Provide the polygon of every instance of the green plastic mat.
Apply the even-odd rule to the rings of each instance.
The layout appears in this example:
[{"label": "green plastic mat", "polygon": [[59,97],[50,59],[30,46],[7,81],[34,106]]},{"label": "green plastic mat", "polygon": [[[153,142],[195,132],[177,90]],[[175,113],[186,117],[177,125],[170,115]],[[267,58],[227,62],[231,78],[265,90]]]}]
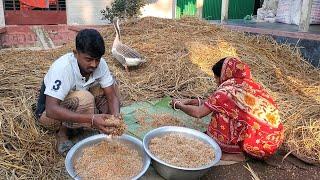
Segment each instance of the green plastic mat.
[{"label": "green plastic mat", "polygon": [[[121,108],[121,112],[124,118],[125,122],[128,126],[127,133],[135,136],[143,140],[144,135],[151,130],[158,127],[153,127],[152,122],[158,119],[153,119],[148,115],[163,115],[165,114],[177,118],[181,122],[182,126],[198,130],[202,132],[205,132],[210,121],[210,115],[200,119],[197,119],[187,115],[181,111],[177,111],[173,110],[169,104],[171,100],[170,96],[156,101],[140,102],[133,103],[132,105]],[[141,126],[136,118],[142,113],[144,113],[149,117],[144,120],[147,122],[145,125]]]}]

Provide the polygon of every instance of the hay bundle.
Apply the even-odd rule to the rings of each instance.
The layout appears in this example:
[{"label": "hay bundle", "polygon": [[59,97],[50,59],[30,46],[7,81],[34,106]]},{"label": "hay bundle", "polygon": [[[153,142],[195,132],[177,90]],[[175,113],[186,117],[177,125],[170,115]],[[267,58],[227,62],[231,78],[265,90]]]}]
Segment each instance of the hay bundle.
[{"label": "hay bundle", "polygon": [[[107,63],[119,82],[122,96],[125,104],[137,101],[152,99],[169,95],[177,97],[208,96],[216,86],[211,77],[210,67],[221,58],[231,55],[238,56],[250,65],[256,80],[264,85],[276,99],[287,129],[286,133],[287,137],[285,144],[290,150],[296,150],[307,157],[315,158],[319,163],[319,128],[312,128],[320,118],[320,72],[302,59],[298,49],[285,45],[280,45],[268,37],[260,36],[250,36],[240,33],[231,31],[193,19],[183,19],[178,21],[153,18],[144,18],[136,22],[128,22],[123,25],[122,36],[124,42],[136,49],[147,58],[148,62],[139,68],[131,70],[130,74],[125,73],[120,64],[112,59],[110,49],[114,36],[114,31],[112,26],[105,28],[102,32],[106,37],[106,43],[107,51],[106,55]],[[44,75],[52,62],[61,55],[73,49],[73,43],[60,49],[36,52],[28,51],[0,51],[0,122],[1,127],[0,168],[1,175],[8,178],[12,177],[27,178],[31,177],[54,178],[66,176],[64,169],[63,159],[54,152],[54,139],[52,135],[36,126],[31,111],[31,105],[35,103],[37,91]],[[311,132],[307,132],[301,126],[305,127]],[[315,141],[305,141],[313,138]]]},{"label": "hay bundle", "polygon": [[49,134],[44,130],[37,127],[30,107],[35,103],[36,94],[43,76],[52,60],[60,55],[60,52],[42,52],[20,51],[14,51],[2,50],[0,54],[0,72],[1,76],[0,89],[0,130],[1,134],[0,139],[1,144],[0,153],[0,175],[5,179],[24,179],[39,178],[52,179],[66,176],[64,169],[64,165],[63,158],[56,154],[54,147],[54,136]]}]

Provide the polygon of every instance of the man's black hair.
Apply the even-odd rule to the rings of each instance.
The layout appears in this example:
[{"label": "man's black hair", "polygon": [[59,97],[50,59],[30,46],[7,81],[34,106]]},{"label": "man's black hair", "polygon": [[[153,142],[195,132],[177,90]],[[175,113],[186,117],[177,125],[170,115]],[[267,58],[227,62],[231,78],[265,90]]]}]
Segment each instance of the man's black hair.
[{"label": "man's black hair", "polygon": [[97,30],[93,29],[84,29],[80,31],[79,31],[76,37],[76,50],[82,53],[83,53],[87,54],[93,58],[100,58],[104,55],[105,51],[105,46],[104,41],[101,35]]},{"label": "man's black hair", "polygon": [[226,58],[224,58],[220,60],[215,64],[213,65],[212,70],[214,74],[218,77],[219,77],[221,76],[221,72],[223,64]]}]

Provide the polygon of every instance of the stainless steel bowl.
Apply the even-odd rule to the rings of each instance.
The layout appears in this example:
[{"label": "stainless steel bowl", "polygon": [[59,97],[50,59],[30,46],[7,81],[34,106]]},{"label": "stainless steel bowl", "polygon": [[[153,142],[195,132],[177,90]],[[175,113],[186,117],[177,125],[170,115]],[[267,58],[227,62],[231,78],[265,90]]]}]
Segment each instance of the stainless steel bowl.
[{"label": "stainless steel bowl", "polygon": [[140,178],[147,170],[150,164],[150,158],[145,152],[141,141],[138,139],[132,136],[128,135],[125,134],[119,137],[113,137],[112,139],[108,136],[104,134],[99,134],[87,138],[79,142],[72,147],[68,153],[65,160],[65,165],[66,169],[70,176],[74,179],[81,179],[77,174],[74,169],[74,165],[75,159],[79,158],[80,157],[82,153],[82,149],[86,147],[91,146],[100,142],[106,139],[123,142],[124,143],[137,150],[143,161],[143,167],[140,172],[140,173],[131,179],[135,179],[133,180]]},{"label": "stainless steel bowl", "polygon": [[[152,159],[152,164],[156,170],[160,175],[166,179],[179,180],[177,179],[186,180],[198,179],[202,176],[213,166],[219,162],[222,154],[221,150],[219,146],[212,138],[205,134],[199,131],[187,128],[174,126],[164,126],[166,127],[161,127],[153,130],[147,133],[144,137],[143,141],[143,145],[144,149],[147,153]],[[180,133],[186,135],[186,136],[195,138],[204,142],[210,145],[214,149],[215,155],[215,159],[207,165],[196,168],[185,168],[171,165],[159,159],[153,155],[149,149],[149,141],[155,137],[160,137],[168,133],[172,133],[173,132]]]}]

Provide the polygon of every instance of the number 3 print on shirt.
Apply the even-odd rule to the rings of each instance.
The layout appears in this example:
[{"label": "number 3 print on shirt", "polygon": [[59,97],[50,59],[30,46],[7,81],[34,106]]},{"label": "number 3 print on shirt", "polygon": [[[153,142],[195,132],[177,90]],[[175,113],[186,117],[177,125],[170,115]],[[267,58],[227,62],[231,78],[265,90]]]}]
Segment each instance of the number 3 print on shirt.
[{"label": "number 3 print on shirt", "polygon": [[55,85],[53,85],[53,89],[55,90],[59,90],[61,85],[61,81],[60,80],[56,80],[55,83]]}]

